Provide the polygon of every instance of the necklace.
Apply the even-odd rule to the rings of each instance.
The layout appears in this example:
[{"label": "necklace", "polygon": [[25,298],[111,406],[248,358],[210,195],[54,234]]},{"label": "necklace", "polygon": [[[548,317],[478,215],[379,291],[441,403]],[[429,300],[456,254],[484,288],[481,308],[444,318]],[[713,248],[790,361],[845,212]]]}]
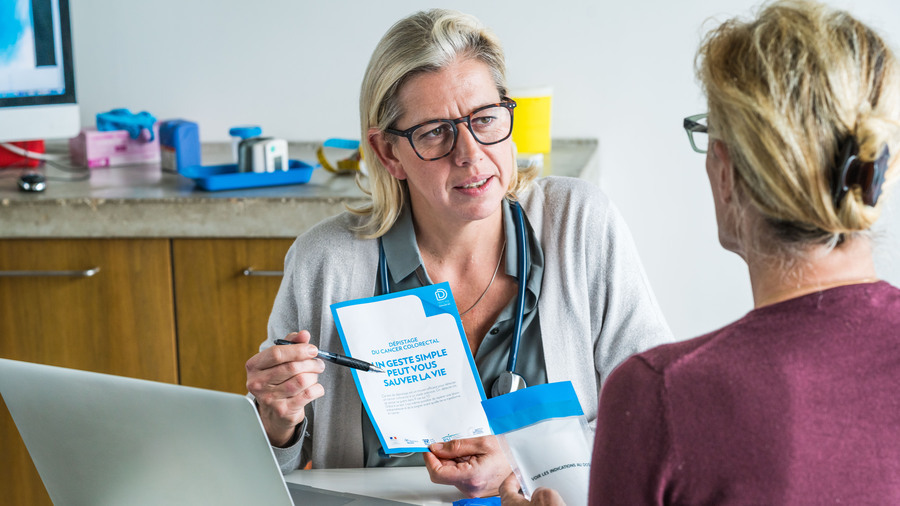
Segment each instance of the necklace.
[{"label": "necklace", "polygon": [[478,299],[466,310],[460,314],[460,317],[471,311],[474,307],[478,305],[485,296],[488,291],[492,285],[495,279],[501,263],[502,263],[503,254],[505,250],[506,240],[504,239],[499,258],[491,279],[489,283]]},{"label": "necklace", "polygon": [[812,293],[825,291],[829,289],[848,285],[874,283],[880,279],[871,277],[857,279],[840,281],[817,285],[813,285],[795,288],[778,292],[767,297],[755,305],[757,308],[769,305]]}]

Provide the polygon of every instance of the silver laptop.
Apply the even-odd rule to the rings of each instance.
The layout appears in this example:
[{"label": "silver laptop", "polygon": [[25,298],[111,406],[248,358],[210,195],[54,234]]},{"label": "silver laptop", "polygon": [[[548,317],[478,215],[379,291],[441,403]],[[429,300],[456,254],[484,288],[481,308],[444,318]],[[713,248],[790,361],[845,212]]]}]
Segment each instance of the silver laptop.
[{"label": "silver laptop", "polygon": [[283,479],[252,401],[241,395],[10,360],[0,359],[0,391],[54,505],[206,505],[292,505],[292,500],[299,505],[382,505],[402,503],[291,484],[290,492]]}]

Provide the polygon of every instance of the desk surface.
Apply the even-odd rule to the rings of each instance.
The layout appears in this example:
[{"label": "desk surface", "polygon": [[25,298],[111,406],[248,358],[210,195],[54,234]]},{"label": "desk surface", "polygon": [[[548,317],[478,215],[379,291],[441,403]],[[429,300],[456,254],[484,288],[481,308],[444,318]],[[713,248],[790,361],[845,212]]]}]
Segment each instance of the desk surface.
[{"label": "desk surface", "polygon": [[[353,176],[335,175],[322,169],[315,170],[307,184],[210,192],[195,189],[193,181],[175,173],[161,172],[159,163],[92,169],[88,180],[67,182],[50,179],[46,191],[39,193],[20,192],[16,183],[20,170],[0,168],[0,238],[196,237],[254,237],[293,238],[323,219],[343,211],[346,204],[359,205],[367,198],[357,186]],[[597,140],[554,140],[553,151],[545,159],[545,173],[583,178],[597,182]],[[203,144],[202,160],[205,165],[227,163],[231,155],[230,143]],[[290,158],[314,162],[316,143],[290,143]],[[45,168],[46,175],[56,178],[71,177],[53,168]]]},{"label": "desk surface", "polygon": [[458,490],[449,486],[435,484],[430,481],[427,471],[424,467],[395,467],[389,468],[341,469],[297,470],[285,476],[286,481],[328,490],[382,498],[420,505],[452,505],[453,501],[465,498]]}]

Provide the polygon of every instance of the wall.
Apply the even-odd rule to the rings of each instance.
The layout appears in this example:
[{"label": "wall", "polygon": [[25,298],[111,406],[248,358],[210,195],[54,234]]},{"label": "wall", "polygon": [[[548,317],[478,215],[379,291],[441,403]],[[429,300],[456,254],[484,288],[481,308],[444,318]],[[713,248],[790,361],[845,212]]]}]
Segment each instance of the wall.
[{"label": "wall", "polygon": [[[554,137],[594,137],[600,139],[602,185],[618,205],[630,225],[659,302],[676,335],[685,338],[717,328],[741,316],[753,306],[745,266],[738,257],[719,248],[703,157],[691,151],[681,124],[683,117],[707,110],[693,74],[693,56],[705,27],[732,15],[747,15],[756,3],[748,0],[615,2],[591,0],[519,1],[461,0],[440,5],[472,13],[496,31],[506,46],[510,83],[514,86],[554,86]],[[270,0],[157,0],[150,2],[111,0],[71,0],[78,92],[84,124],[93,124],[94,114],[118,107],[148,111],[162,119],[180,117],[199,121],[203,141],[226,139],[229,126],[250,123],[262,125],[267,134],[298,140],[317,140],[338,136],[359,138],[357,102],[360,79],[375,43],[394,21],[420,8],[439,5],[413,0],[366,2]],[[882,31],[896,48],[900,45],[900,3],[895,0],[834,0],[833,5],[846,8]],[[900,230],[880,238],[879,268],[883,276],[900,286],[900,267],[889,252],[899,246]],[[884,224],[892,229],[899,218],[889,217]]]}]

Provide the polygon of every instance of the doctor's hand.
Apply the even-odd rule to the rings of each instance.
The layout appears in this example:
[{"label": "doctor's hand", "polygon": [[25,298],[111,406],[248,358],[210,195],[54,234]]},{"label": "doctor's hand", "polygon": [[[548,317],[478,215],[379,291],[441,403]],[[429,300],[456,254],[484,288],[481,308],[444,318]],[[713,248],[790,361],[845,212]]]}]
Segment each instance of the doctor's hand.
[{"label": "doctor's hand", "polygon": [[324,395],[324,388],[318,382],[318,374],[324,370],[324,362],[316,358],[317,348],[309,343],[310,335],[308,331],[289,334],[286,339],[300,344],[271,346],[252,357],[246,362],[247,380],[247,389],[256,399],[260,416],[271,444],[277,447],[283,447],[289,444],[294,435],[296,426],[304,420],[306,405]]},{"label": "doctor's hand", "polygon": [[558,492],[552,489],[540,487],[533,493],[530,501],[526,499],[520,492],[520,485],[515,475],[511,473],[502,483],[499,490],[500,499],[503,506],[566,506]]},{"label": "doctor's hand", "polygon": [[497,496],[499,484],[510,474],[511,469],[494,435],[475,438],[454,440],[444,443],[435,443],[429,447],[430,451],[423,454],[426,466],[432,482],[454,486],[469,498]]}]

